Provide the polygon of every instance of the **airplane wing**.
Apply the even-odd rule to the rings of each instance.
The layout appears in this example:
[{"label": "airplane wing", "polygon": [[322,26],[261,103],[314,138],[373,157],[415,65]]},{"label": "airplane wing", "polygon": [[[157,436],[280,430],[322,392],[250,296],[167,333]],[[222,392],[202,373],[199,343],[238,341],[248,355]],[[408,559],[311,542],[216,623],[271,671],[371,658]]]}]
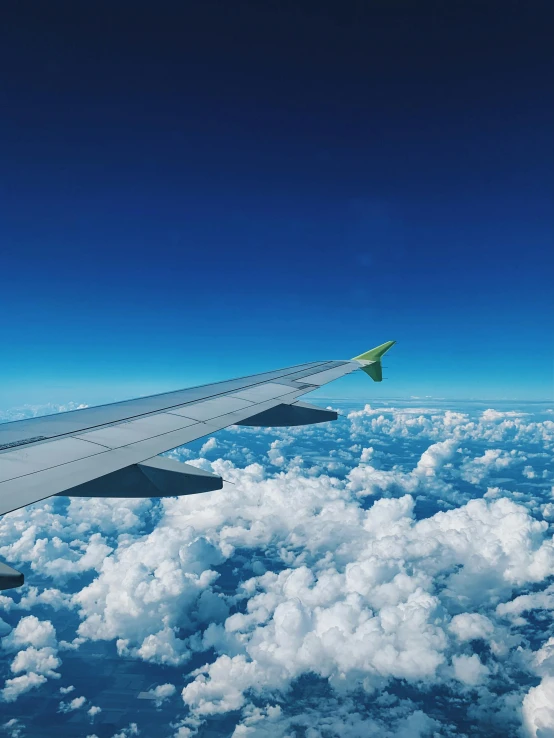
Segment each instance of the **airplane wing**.
[{"label": "airplane wing", "polygon": [[[313,362],[227,381],[142,398],[8,423],[0,424],[0,515],[55,495],[98,497],[162,497],[210,491],[222,488],[223,480],[214,474],[158,455],[231,425],[262,426],[290,426],[316,423],[336,419],[337,414],[299,401],[298,397],[360,368],[376,381],[382,381],[381,356],[396,342],[390,341],[350,360]],[[0,590],[23,584],[23,575],[0,561]]]}]

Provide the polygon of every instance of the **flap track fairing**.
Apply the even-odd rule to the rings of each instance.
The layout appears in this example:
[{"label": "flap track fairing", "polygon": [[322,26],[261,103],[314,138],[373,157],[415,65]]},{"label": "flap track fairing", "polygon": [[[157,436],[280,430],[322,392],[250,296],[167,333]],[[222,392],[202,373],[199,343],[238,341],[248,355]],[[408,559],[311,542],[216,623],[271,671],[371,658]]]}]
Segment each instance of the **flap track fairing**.
[{"label": "flap track fairing", "polygon": [[273,427],[296,426],[312,424],[336,420],[338,416],[337,412],[321,408],[307,403],[297,402],[292,404],[280,404],[270,409],[256,414],[237,423],[236,425],[258,427]]}]

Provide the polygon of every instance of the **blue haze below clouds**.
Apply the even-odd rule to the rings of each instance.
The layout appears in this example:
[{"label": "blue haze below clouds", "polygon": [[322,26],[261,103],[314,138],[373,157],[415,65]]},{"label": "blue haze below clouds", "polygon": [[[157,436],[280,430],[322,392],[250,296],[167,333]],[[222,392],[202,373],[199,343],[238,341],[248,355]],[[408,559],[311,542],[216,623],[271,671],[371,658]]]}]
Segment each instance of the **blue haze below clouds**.
[{"label": "blue haze below clouds", "polygon": [[541,2],[515,8],[497,3],[439,8],[426,4],[393,10],[368,4],[238,4],[233,9],[212,1],[179,5],[115,5],[36,4],[34,14],[15,4],[8,9],[0,47],[7,74],[2,85],[0,212],[1,404],[104,402],[320,359],[347,358],[387,339],[399,341],[390,357],[389,383],[368,389],[360,377],[337,385],[335,397],[418,396],[539,399],[552,397],[551,299],[553,226],[551,52],[547,34],[553,6]]}]

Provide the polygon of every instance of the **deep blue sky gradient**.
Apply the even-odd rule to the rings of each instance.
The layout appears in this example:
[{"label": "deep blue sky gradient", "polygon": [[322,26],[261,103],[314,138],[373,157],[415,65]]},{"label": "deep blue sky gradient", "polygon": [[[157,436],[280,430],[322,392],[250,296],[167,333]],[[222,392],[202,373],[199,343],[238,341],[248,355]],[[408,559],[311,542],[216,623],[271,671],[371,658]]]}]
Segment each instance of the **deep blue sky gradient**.
[{"label": "deep blue sky gradient", "polygon": [[326,390],[328,395],[360,397],[420,396],[540,399],[552,397],[553,182],[552,3],[486,2],[203,2],[31,2],[3,8],[0,140],[0,284],[1,322],[0,405],[7,407],[27,402],[102,402],[319,359],[349,357],[385,340],[397,339],[383,386],[368,385],[365,377],[349,378]]}]

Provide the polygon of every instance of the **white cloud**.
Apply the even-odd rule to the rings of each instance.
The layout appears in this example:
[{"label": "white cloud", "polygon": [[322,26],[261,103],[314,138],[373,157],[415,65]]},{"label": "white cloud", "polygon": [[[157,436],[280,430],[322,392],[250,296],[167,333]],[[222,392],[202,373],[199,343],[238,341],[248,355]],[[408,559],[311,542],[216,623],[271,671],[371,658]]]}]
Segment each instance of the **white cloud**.
[{"label": "white cloud", "polygon": [[[244,691],[258,684],[263,687],[268,686],[267,675],[263,673],[256,663],[249,661],[242,655],[231,657],[224,655],[217,659],[215,663],[204,669],[196,672],[196,679],[184,688],[182,693],[183,699],[188,706],[195,707],[197,713],[204,716],[224,713],[239,709],[245,704]],[[261,676],[265,677],[262,683],[258,681]]]},{"label": "white cloud", "polygon": [[283,467],[285,465],[286,461],[285,457],[282,452],[282,447],[287,443],[279,439],[271,442],[267,455],[271,464],[279,467]]},{"label": "white cloud", "polygon": [[69,713],[77,710],[82,708],[86,704],[86,699],[84,696],[80,696],[73,699],[69,702],[63,702],[63,701],[59,703],[58,712],[63,713]]},{"label": "white cloud", "polygon": [[499,616],[509,618],[521,624],[526,622],[520,618],[523,613],[538,609],[545,610],[554,610],[554,585],[551,585],[544,590],[528,594],[518,596],[507,602],[499,603],[496,608],[496,612]]},{"label": "white cloud", "polygon": [[151,499],[145,498],[126,499],[110,498],[85,498],[77,497],[70,499],[67,515],[70,521],[74,521],[75,525],[74,534],[75,538],[82,537],[98,529],[105,535],[113,534],[136,533],[144,527],[144,520],[155,504]]},{"label": "white cloud", "polygon": [[[462,507],[418,522],[413,519],[413,500],[408,497],[378,500],[357,522],[357,536],[353,536],[348,514],[312,518],[303,532],[301,515],[293,514],[296,543],[324,557],[317,565],[317,577],[305,566],[262,575],[246,582],[247,612],[229,617],[224,626],[206,631],[207,643],[224,652],[183,690],[184,701],[202,716],[241,708],[246,690],[283,689],[302,673],[313,673],[329,679],[334,684],[363,684],[367,690],[391,678],[404,678],[411,681],[436,679],[448,644],[446,624],[441,618],[438,598],[430,593],[434,575],[459,568],[447,576],[444,605],[450,600],[476,604],[493,602],[516,583],[546,577],[554,560],[551,542],[541,540],[546,526],[530,518],[526,510],[505,499],[489,503],[477,499]],[[456,677],[468,684],[477,684],[488,675],[488,668],[472,657],[460,656],[454,662]],[[454,620],[454,630],[462,638],[491,636],[491,623],[486,617]],[[341,544],[317,546],[323,524],[326,540],[340,537]],[[224,651],[240,648],[243,653],[230,658]],[[336,567],[343,555],[348,562],[342,572]],[[406,560],[412,562],[410,575],[405,569]],[[313,501],[302,497],[305,505],[313,506]],[[181,502],[171,501],[172,510]],[[238,545],[236,528],[233,541]],[[270,487],[271,479],[261,483]]]},{"label": "white cloud", "polygon": [[162,703],[172,697],[176,693],[176,688],[173,684],[165,683],[166,684],[159,685],[152,689],[147,692],[145,696],[149,698],[154,700],[157,707],[161,707]]},{"label": "white cloud", "polygon": [[532,738],[554,738],[554,676],[544,678],[539,685],[530,689],[523,701],[523,716],[524,726],[528,735]]},{"label": "white cloud", "polygon": [[462,464],[461,471],[461,478],[474,484],[480,484],[490,473],[504,471],[511,465],[517,461],[517,452],[514,450],[507,452],[500,449],[487,449],[483,456],[469,459]]},{"label": "white cloud", "polygon": [[56,648],[57,644],[56,633],[51,621],[40,621],[35,615],[30,615],[22,618],[17,625],[8,636],[3,639],[2,646],[8,650],[15,650],[22,646],[33,646],[37,648],[49,647]]},{"label": "white cloud", "polygon": [[[375,451],[373,447],[366,447],[368,448],[363,448],[360,457],[360,462],[362,463],[366,463],[370,462],[373,458]],[[352,447],[355,448],[357,447]]]},{"label": "white cloud", "polygon": [[61,666],[61,660],[57,657],[56,652],[53,648],[45,647],[38,650],[32,646],[24,650],[19,651],[15,657],[11,665],[11,669],[13,673],[28,672],[33,672],[58,679],[60,675],[54,672]]},{"label": "white cloud", "polygon": [[462,655],[453,657],[452,662],[453,663],[455,678],[469,686],[475,686],[484,681],[490,670],[482,663],[477,655],[474,654],[470,656]]},{"label": "white cloud", "polygon": [[488,617],[477,613],[462,613],[453,617],[449,626],[449,630],[462,642],[469,641],[477,639],[490,640],[494,632],[494,625]]},{"label": "white cloud", "polygon": [[205,454],[217,448],[218,443],[215,437],[211,437],[203,444],[200,450],[200,456],[205,456]]},{"label": "white cloud", "polygon": [[515,411],[498,411],[494,409],[488,409],[483,411],[480,418],[484,421],[493,421],[502,420],[506,418],[522,418],[528,416],[528,413],[521,412]]},{"label": "white cloud", "polygon": [[74,602],[79,607],[83,621],[78,631],[80,636],[94,640],[118,638],[119,653],[131,654],[160,663],[177,664],[188,660],[189,651],[185,643],[176,638],[174,630],[188,621],[182,615],[192,608],[201,594],[219,576],[208,566],[224,561],[217,547],[190,527],[185,531],[167,527],[156,529],[150,534],[119,547],[114,555],[104,561],[99,576],[89,585],[75,595]]},{"label": "white cloud", "polygon": [[33,571],[38,571],[42,576],[47,575],[61,582],[65,582],[69,577],[80,574],[91,569],[98,569],[112,549],[106,544],[104,536],[98,532],[91,534],[86,543],[78,539],[80,523],[75,524],[74,518],[68,526],[65,517],[53,512],[54,502],[49,502],[41,506],[23,508],[2,517],[0,524],[0,555],[9,560],[27,562]]},{"label": "white cloud", "polygon": [[72,608],[72,600],[70,594],[55,588],[49,588],[41,590],[37,587],[31,586],[21,598],[16,607],[20,609],[30,610],[39,605],[46,605],[57,611],[64,609]]},{"label": "white cloud", "polygon": [[5,681],[5,685],[0,694],[3,701],[8,702],[12,702],[17,700],[19,696],[45,683],[46,681],[46,677],[42,675],[31,672]]},{"label": "white cloud", "polygon": [[530,420],[527,414],[514,411],[501,412],[491,409],[484,411],[479,418],[472,418],[469,414],[450,410],[442,411],[435,408],[406,408],[400,407],[374,408],[367,404],[363,410],[351,412],[348,417],[352,424],[353,435],[354,439],[370,436],[374,439],[383,436],[390,438],[426,438],[442,441],[452,438],[460,442],[471,440],[492,443],[507,441],[511,443],[547,443],[551,448],[554,438],[554,423],[550,420],[538,421]]},{"label": "white cloud", "polygon": [[452,440],[433,443],[421,456],[415,470],[416,474],[434,477],[442,468],[445,464],[452,460],[457,449],[457,442]]},{"label": "white cloud", "polygon": [[24,673],[12,679],[7,679],[2,694],[2,700],[10,702],[15,701],[20,695],[44,683],[48,677],[56,679],[61,676],[56,671],[61,665],[61,661],[57,655],[58,644],[54,627],[50,621],[42,621],[32,614],[22,618],[17,625],[2,641],[2,645],[5,650],[17,652],[11,666],[12,673]]}]

